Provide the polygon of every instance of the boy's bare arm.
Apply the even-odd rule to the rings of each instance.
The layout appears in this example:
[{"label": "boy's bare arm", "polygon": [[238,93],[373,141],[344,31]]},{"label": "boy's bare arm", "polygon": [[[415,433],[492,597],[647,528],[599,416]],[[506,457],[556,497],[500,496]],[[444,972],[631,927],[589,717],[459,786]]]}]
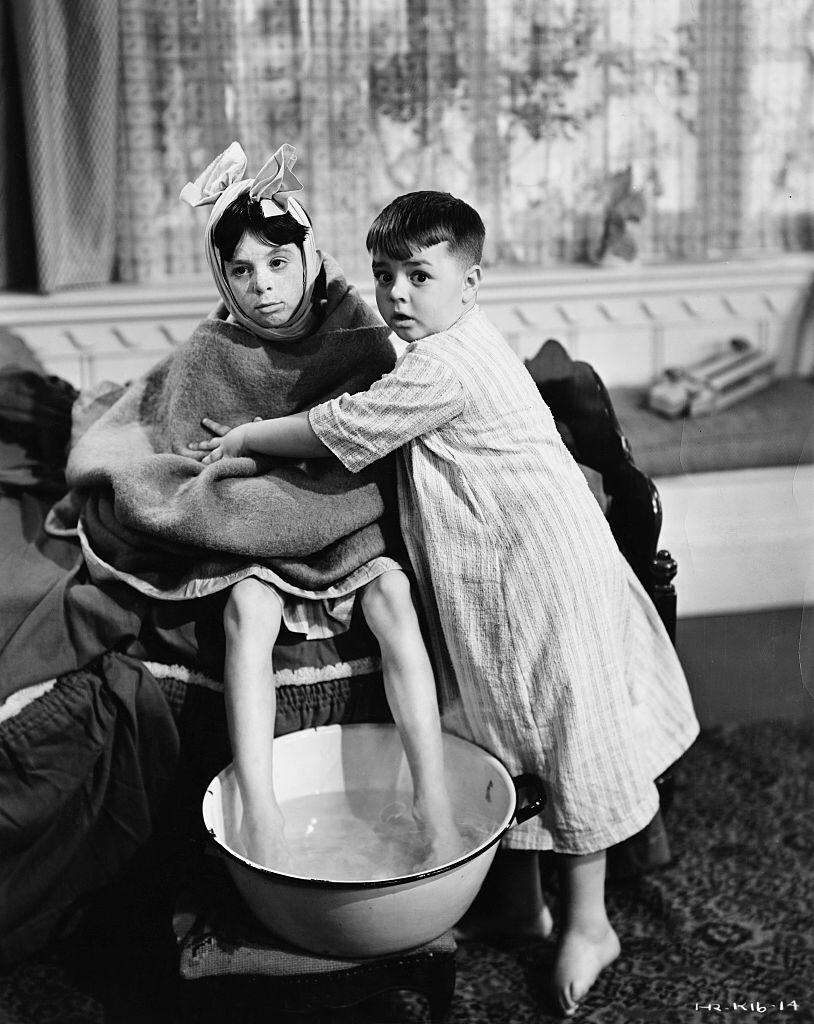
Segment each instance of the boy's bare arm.
[{"label": "boy's bare arm", "polygon": [[287,457],[327,457],[333,454],[319,439],[311,427],[307,411],[293,415],[264,420],[258,420],[230,429],[209,418],[204,418],[201,423],[218,436],[191,446],[206,454],[202,460],[205,465],[225,457],[238,457],[252,452]]}]

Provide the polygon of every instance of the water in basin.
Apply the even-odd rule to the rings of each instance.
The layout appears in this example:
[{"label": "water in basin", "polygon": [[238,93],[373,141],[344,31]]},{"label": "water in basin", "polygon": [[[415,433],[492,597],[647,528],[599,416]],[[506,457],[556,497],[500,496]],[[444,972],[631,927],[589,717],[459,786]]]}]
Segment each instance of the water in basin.
[{"label": "water in basin", "polygon": [[[380,789],[357,790],[311,794],[286,800],[280,805],[285,818],[285,834],[291,861],[285,865],[265,865],[297,877],[325,879],[336,881],[368,881],[397,878],[433,869],[441,865],[433,863],[427,833],[420,828],[412,813],[412,794],[408,791],[384,791]],[[454,807],[454,818],[467,851],[474,850],[494,833],[495,821],[467,808]],[[227,841],[236,851],[241,848],[233,827],[227,827]]]}]

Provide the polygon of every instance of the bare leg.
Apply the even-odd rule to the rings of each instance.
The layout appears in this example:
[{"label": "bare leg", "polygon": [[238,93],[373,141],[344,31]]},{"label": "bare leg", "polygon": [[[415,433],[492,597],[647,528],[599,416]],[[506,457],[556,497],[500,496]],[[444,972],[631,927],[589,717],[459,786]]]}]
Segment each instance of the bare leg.
[{"label": "bare leg", "polygon": [[499,849],[478,895],[472,906],[456,927],[456,935],[460,940],[498,938],[542,939],[552,934],[553,922],[550,911],[544,900],[540,875],[539,854],[535,851]]},{"label": "bare leg", "polygon": [[554,994],[565,1016],[572,1016],[602,970],[617,958],[620,952],[619,940],[607,917],[604,895],[606,858],[605,850],[580,856],[563,855],[559,856],[562,899],[562,920],[558,951],[553,974]]},{"label": "bare leg", "polygon": [[381,648],[382,666],[386,696],[403,744],[412,775],[414,794],[414,814],[428,828],[431,845],[431,857],[435,865],[454,859],[465,852],[465,845],[454,823],[445,777],[441,731],[434,675],[421,632],[406,575],[397,569],[381,575],[365,587],[361,598],[364,615]]},{"label": "bare leg", "polygon": [[224,673],[227,718],[237,780],[243,805],[243,817],[240,833],[247,857],[268,867],[284,867],[288,854],[283,833],[284,821],[273,790],[273,743],[276,709],[276,697],[271,654],[279,632],[282,615],[281,603],[274,591],[259,580],[249,577],[234,585],[224,610],[226,649]]}]

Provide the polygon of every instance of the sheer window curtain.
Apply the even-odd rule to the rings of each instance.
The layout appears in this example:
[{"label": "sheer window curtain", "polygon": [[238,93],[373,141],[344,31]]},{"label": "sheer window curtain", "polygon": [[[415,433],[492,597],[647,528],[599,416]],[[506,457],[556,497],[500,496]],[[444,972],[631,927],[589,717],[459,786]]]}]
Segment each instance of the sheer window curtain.
[{"label": "sheer window curtain", "polygon": [[207,272],[201,245],[202,229],[209,211],[193,211],[178,199],[181,188],[236,138],[250,149],[237,117],[235,95],[245,71],[240,65],[235,44],[235,0],[118,0],[120,28],[120,121],[118,141],[121,210],[117,223],[118,276],[121,281],[150,281],[181,278]]},{"label": "sheer window curtain", "polygon": [[646,261],[681,261],[814,247],[814,148],[814,0],[775,0],[769,9],[753,0],[403,0],[0,0],[0,131],[0,288],[58,289],[110,281],[157,282],[207,274],[199,243],[205,215],[178,202],[179,189],[235,138],[242,142],[253,170],[283,141],[295,144],[318,241],[352,274],[368,273],[363,237],[374,214],[397,193],[424,188],[449,190],[477,206],[486,220],[490,263],[548,266],[599,260],[609,220],[642,202],[643,218],[632,225],[638,257]]}]

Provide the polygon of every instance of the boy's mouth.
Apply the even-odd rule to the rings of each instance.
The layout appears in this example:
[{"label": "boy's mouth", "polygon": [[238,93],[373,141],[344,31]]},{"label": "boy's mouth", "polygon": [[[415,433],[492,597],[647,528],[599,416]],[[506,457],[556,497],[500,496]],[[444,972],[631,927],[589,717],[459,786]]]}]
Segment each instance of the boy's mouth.
[{"label": "boy's mouth", "polygon": [[401,324],[409,322],[412,322],[414,318],[404,313],[393,313],[392,318],[395,323]]}]

